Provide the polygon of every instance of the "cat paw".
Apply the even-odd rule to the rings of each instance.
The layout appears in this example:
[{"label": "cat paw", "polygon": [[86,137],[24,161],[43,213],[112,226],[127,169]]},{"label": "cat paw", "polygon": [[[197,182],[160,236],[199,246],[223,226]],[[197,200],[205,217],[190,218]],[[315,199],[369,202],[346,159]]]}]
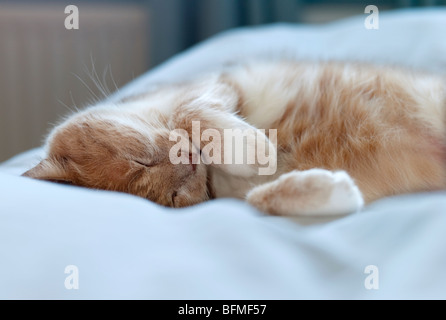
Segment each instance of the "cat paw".
[{"label": "cat paw", "polygon": [[[312,169],[323,171],[325,173],[319,172],[315,174],[320,176],[312,179],[318,179],[322,182],[326,182],[331,188],[330,196],[326,201],[321,203],[311,214],[328,215],[343,215],[353,213],[358,211],[363,207],[364,203],[363,196],[351,177],[344,171],[338,171],[334,172],[318,169]],[[330,190],[330,187],[326,188]]]},{"label": "cat paw", "polygon": [[[256,175],[271,175],[275,173],[277,168],[277,154],[276,147],[262,131],[247,126],[243,129],[238,129],[230,132],[231,135],[225,133],[225,139],[223,151],[223,163],[218,167],[226,172],[234,176],[249,177]],[[232,145],[227,142],[232,140]]]},{"label": "cat paw", "polygon": [[333,172],[321,169],[313,169],[305,171],[294,171],[284,174],[274,181],[257,187],[250,191],[247,196],[247,201],[262,211],[277,215],[302,216],[316,216],[343,215],[355,212],[361,209],[364,203],[361,193],[350,176],[346,172],[342,171]]}]

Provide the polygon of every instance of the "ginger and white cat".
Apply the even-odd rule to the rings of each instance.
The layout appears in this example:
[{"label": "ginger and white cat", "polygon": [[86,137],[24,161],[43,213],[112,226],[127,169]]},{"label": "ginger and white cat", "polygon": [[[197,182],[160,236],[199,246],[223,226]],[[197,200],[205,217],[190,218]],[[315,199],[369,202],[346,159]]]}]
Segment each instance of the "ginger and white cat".
[{"label": "ginger and white cat", "polygon": [[[232,197],[244,199],[262,211],[278,215],[312,215],[345,214],[358,210],[362,205],[383,197],[405,193],[446,189],[446,82],[442,78],[390,68],[344,63],[304,63],[288,62],[259,62],[237,67],[217,74],[212,74],[186,84],[166,86],[155,91],[129,97],[113,104],[104,102],[73,115],[53,130],[47,140],[47,156],[35,167],[23,175],[33,178],[68,183],[85,187],[125,192],[146,198],[166,206],[182,207],[221,197]],[[208,129],[277,129],[277,146],[269,145],[269,155],[278,169],[271,175],[258,175],[259,163],[247,164],[172,164],[169,158],[169,151],[176,142],[168,140],[172,130],[183,129],[190,135],[192,131],[192,121],[200,121],[201,131]],[[199,157],[205,141],[178,156],[195,159]],[[259,134],[260,140],[269,143],[267,135]],[[248,151],[252,146],[245,143],[242,151]]]}]

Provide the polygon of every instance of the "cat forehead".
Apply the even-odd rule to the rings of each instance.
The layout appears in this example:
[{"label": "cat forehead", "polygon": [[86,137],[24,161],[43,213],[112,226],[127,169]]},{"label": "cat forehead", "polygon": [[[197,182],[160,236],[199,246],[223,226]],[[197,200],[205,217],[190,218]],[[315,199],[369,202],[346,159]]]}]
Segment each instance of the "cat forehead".
[{"label": "cat forehead", "polygon": [[125,114],[104,113],[100,114],[83,114],[72,118],[55,129],[47,139],[47,154],[57,154],[79,145],[88,146],[93,146],[97,144],[102,146],[109,145],[116,149],[124,150],[139,149],[143,152],[147,152],[153,154],[159,152],[161,136],[168,136],[168,131],[150,123],[136,117],[132,117]]}]

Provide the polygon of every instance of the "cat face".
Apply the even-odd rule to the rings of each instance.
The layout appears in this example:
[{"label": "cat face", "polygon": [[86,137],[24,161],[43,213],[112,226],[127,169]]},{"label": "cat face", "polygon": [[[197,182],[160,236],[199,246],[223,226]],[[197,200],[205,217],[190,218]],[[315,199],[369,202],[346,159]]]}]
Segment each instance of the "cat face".
[{"label": "cat face", "polygon": [[[190,164],[172,164],[169,159],[169,151],[174,142],[169,141],[169,135],[170,131],[160,117],[155,114],[147,121],[130,114],[125,118],[112,112],[97,114],[91,112],[78,115],[56,129],[49,138],[47,144],[48,156],[35,167],[23,175],[38,179],[71,184],[84,187],[130,193],[153,201],[165,206],[182,207],[202,202],[210,198],[212,193],[208,180],[207,169],[205,165],[200,163]],[[180,154],[190,160],[194,157],[199,157],[197,153],[186,150]]]}]

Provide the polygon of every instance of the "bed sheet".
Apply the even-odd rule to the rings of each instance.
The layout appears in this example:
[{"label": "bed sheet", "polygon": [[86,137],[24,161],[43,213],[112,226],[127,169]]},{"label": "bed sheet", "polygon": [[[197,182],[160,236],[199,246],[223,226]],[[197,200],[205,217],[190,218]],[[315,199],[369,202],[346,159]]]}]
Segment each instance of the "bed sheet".
[{"label": "bed sheet", "polygon": [[[116,298],[151,299],[353,299],[446,298],[446,231],[446,192],[408,195],[384,199],[367,206],[362,212],[328,222],[315,219],[309,221],[267,216],[238,200],[221,199],[184,209],[169,209],[130,195],[59,185],[25,178],[18,176],[44,156],[41,148],[19,155],[0,166],[0,298],[65,299]],[[117,99],[163,83],[183,80],[205,71],[220,69],[231,61],[256,57],[315,59],[355,60],[407,66],[438,72],[446,71],[446,10],[406,10],[380,15],[380,30],[365,30],[362,16],[323,26],[279,25],[230,31],[214,38],[176,57],[132,82],[109,99]],[[67,289],[67,277],[73,276],[67,266],[75,266],[78,273],[79,289]]]}]

